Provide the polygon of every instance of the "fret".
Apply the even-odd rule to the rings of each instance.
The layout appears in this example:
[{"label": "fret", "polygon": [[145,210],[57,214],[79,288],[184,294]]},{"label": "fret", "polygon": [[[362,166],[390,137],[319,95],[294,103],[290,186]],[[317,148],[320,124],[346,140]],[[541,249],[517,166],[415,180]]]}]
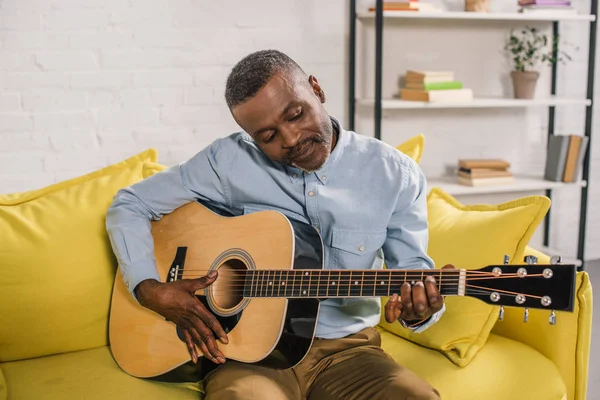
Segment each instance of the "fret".
[{"label": "fret", "polygon": [[443,275],[442,271],[440,271],[438,283],[438,290],[441,295],[442,292],[442,279]]},{"label": "fret", "polygon": [[364,277],[364,271],[362,271],[361,274],[361,286],[360,295],[362,298],[363,294]]},{"label": "fret", "polygon": [[264,276],[264,271],[255,271],[259,274],[258,275],[256,278],[256,288],[255,293],[256,291],[256,297],[262,297],[263,282]]},{"label": "fret", "polygon": [[363,279],[363,289],[361,293],[362,296],[374,296],[376,285],[375,286],[376,278],[376,271],[365,271],[363,274],[364,278]]},{"label": "fret", "polygon": [[[311,271],[310,275],[309,286],[309,297],[318,297],[318,287],[319,283],[318,279],[320,279],[320,275],[321,271],[317,270],[318,271]],[[315,282],[312,282],[312,281],[314,277]]]},{"label": "fret", "polygon": [[349,295],[350,287],[350,280],[351,272],[353,271],[341,271],[340,274],[340,280],[338,290],[338,296],[340,296],[345,297]]},{"label": "fret", "polygon": [[292,295],[292,297],[296,298],[299,297],[300,291],[300,282],[297,282],[298,276],[298,271],[292,271],[293,275]]},{"label": "fret", "polygon": [[252,278],[251,280],[252,271],[248,271],[245,275],[244,281],[243,296],[245,298],[251,297],[251,287],[252,289],[251,282]]},{"label": "fret", "polygon": [[381,297],[383,296],[387,296],[389,292],[389,280],[390,274],[386,271],[376,271],[376,275],[375,296]]},{"label": "fret", "polygon": [[351,271],[350,276],[349,293],[348,295],[352,297],[357,297],[361,295],[362,283],[362,274],[357,271]]},{"label": "fret", "polygon": [[447,283],[442,287],[440,293],[443,295],[458,295],[458,283],[460,272],[458,271],[453,271],[451,272],[443,272],[446,276]]},{"label": "fret", "polygon": [[348,279],[344,281],[347,286],[347,291],[346,296],[350,296],[350,292],[352,287],[352,272],[354,271],[348,271],[347,273],[346,271],[346,277]]},{"label": "fret", "polygon": [[319,282],[317,292],[318,290],[318,297],[321,298],[325,298],[327,297],[327,293],[329,278],[330,271],[319,271]]},{"label": "fret", "polygon": [[392,270],[389,270],[388,285],[387,296],[391,296],[392,282],[393,277]]},{"label": "fret", "polygon": [[289,278],[289,270],[285,271],[285,277],[283,282],[284,290],[284,297],[287,298],[288,296]]},{"label": "fret", "polygon": [[278,292],[279,288],[280,277],[281,271],[275,270],[273,274],[272,281],[272,286],[271,297],[279,297],[279,296]]},{"label": "fret", "polygon": [[305,270],[306,271],[301,271],[302,277],[300,291],[300,297],[309,297],[310,279],[310,272]]},{"label": "fret", "polygon": [[268,271],[261,271],[263,276],[262,280],[261,293],[261,297],[266,297],[268,289]]},{"label": "fret", "polygon": [[250,297],[255,297],[255,283],[256,271],[252,270],[254,271],[250,271],[251,275],[250,293]]},{"label": "fret", "polygon": [[335,297],[338,295],[339,283],[339,279],[340,275],[339,271],[329,271],[329,276],[327,294],[328,297]]}]

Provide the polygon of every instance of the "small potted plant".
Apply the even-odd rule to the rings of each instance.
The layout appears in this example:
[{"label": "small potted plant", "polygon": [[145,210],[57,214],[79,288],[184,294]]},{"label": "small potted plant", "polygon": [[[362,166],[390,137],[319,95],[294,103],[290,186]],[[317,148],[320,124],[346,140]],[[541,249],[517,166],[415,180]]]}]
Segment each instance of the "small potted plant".
[{"label": "small potted plant", "polygon": [[509,53],[513,63],[513,68],[511,75],[515,98],[530,99],[534,97],[536,84],[540,74],[537,68],[546,63],[550,65],[560,61],[571,60],[570,56],[564,52],[558,50],[558,38],[554,38],[551,49],[548,45],[549,41],[547,35],[539,32],[538,28],[532,27],[526,27],[516,34],[513,28],[511,31],[505,46],[505,50]]}]

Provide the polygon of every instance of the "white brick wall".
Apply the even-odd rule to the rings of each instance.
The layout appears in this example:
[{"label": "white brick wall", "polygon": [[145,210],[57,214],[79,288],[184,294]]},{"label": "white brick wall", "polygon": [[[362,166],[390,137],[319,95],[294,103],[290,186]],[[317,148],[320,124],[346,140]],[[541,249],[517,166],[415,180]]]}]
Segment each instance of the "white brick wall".
[{"label": "white brick wall", "polygon": [[[215,2],[209,3],[189,0],[0,0],[0,193],[28,190],[85,173],[153,146],[159,150],[160,162],[169,165],[183,160],[218,137],[238,129],[223,102],[224,81],[233,64],[250,51],[275,47],[288,53],[318,78],[327,93],[329,112],[347,122],[346,102],[347,2],[343,0],[275,0]],[[427,143],[422,166],[429,175],[440,174],[459,157],[494,156],[510,158],[516,171],[539,171],[544,161],[546,109],[385,113],[384,140],[394,145],[419,132],[426,133]],[[503,94],[508,92],[507,65],[499,49],[509,23],[445,23],[437,27],[421,21],[387,25],[385,39],[384,95],[391,96],[399,73],[408,68],[451,68],[479,94]],[[562,24],[566,38],[581,45],[573,63],[560,71],[559,93],[582,97],[585,93],[587,24]],[[575,249],[578,190],[566,189],[554,197],[553,245],[568,253]],[[365,53],[358,54],[364,73],[358,83],[358,91],[372,92],[372,30],[367,23],[359,33]],[[583,127],[582,107],[567,107],[558,109],[557,129],[561,132],[580,132]],[[600,212],[590,207],[588,255],[600,258]],[[600,200],[599,137],[594,140],[590,205]],[[372,129],[369,110],[362,110],[357,130],[370,136]],[[505,200],[506,196],[462,198],[465,202]],[[514,0],[496,0],[493,5],[497,10],[514,7]],[[442,5],[460,10],[464,0],[444,0]],[[540,84],[543,95],[549,77],[546,70]],[[583,12],[589,8],[589,0],[577,1]]]}]

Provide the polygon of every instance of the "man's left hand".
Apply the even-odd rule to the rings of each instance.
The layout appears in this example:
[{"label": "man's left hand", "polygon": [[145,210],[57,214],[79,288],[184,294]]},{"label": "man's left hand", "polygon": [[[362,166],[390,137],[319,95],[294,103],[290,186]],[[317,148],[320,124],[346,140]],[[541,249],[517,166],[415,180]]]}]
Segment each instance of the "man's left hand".
[{"label": "man's left hand", "polygon": [[[418,281],[412,286],[408,283],[404,283],[401,287],[401,291],[399,295],[396,293],[390,298],[385,307],[385,317],[387,322],[391,323],[401,318],[406,324],[411,325],[423,322],[437,312],[443,308],[444,300],[438,289],[436,281],[433,276],[428,276],[424,282]],[[453,265],[447,264],[442,269],[455,269]]]}]

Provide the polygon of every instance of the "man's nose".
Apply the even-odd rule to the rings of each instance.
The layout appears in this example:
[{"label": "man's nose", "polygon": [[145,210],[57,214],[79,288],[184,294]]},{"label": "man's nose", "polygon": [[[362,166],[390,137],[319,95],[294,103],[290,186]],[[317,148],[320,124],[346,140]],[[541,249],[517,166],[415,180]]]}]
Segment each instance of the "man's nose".
[{"label": "man's nose", "polygon": [[301,131],[296,129],[291,129],[290,128],[281,130],[280,131],[282,142],[284,148],[292,148],[296,145],[301,141],[303,135]]}]

